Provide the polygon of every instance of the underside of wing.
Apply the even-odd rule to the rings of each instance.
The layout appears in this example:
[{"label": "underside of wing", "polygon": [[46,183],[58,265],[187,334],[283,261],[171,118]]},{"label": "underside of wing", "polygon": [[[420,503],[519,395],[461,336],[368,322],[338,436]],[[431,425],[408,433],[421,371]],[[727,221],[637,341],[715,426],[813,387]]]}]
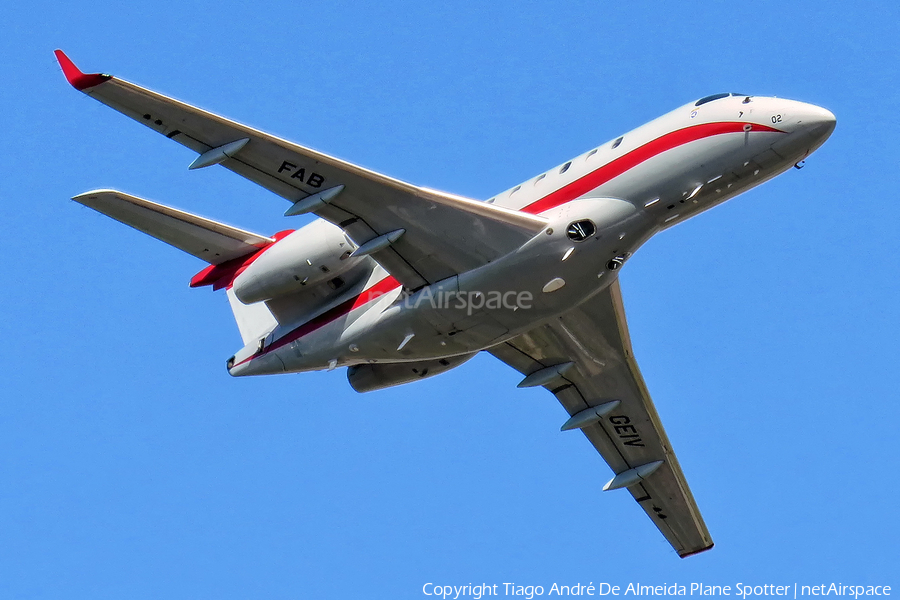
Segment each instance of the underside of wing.
[{"label": "underside of wing", "polygon": [[208,219],[114,190],[96,190],[76,196],[73,200],[158,239],[211,264],[221,264],[233,259],[248,255],[272,243],[274,239],[239,229]]},{"label": "underside of wing", "polygon": [[106,74],[83,74],[60,50],[56,55],[69,82],[84,93],[201,155],[189,167],[201,168],[219,164],[294,203],[288,213],[312,212],[341,227],[359,247],[368,244],[369,254],[406,287],[413,290],[445,278],[481,266],[517,248],[542,229],[546,221],[535,216],[415,186],[307,148]]},{"label": "underside of wing", "polygon": [[527,376],[521,386],[541,385],[553,393],[571,416],[562,429],[581,429],[616,475],[603,489],[627,488],[641,507],[682,558],[709,549],[713,543],[647,390],[633,355],[617,281],[581,306],[548,323],[510,341],[490,349],[492,354]]},{"label": "underside of wing", "polygon": [[482,266],[516,249],[542,230],[547,221],[542,218],[476,201],[422,188],[411,194],[385,195],[361,185],[354,194],[347,188],[327,204],[312,212],[342,227],[353,240],[360,245],[395,232],[403,232],[395,240],[371,255],[409,289],[415,289]]}]

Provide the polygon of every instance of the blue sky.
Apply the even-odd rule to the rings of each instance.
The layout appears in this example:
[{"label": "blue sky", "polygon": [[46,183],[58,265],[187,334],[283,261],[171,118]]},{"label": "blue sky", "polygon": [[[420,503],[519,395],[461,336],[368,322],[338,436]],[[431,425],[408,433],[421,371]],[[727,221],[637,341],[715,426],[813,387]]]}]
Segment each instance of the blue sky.
[{"label": "blue sky", "polygon": [[[0,388],[0,596],[12,598],[414,598],[424,583],[691,583],[855,583],[899,586],[898,497],[898,243],[893,209],[897,185],[898,5],[892,2],[616,3],[259,3],[56,4],[39,1],[8,7],[0,41],[3,115],[0,241],[6,282],[0,289],[3,376]],[[581,435],[557,431],[566,414],[553,397],[542,390],[515,390],[520,375],[486,355],[433,380],[367,395],[353,393],[341,372],[232,380],[223,363],[241,344],[224,296],[186,286],[204,264],[69,201],[72,194],[110,186],[266,234],[303,223],[283,218],[284,201],[220,168],[187,172],[193,154],[68,88],[52,56],[60,46],[86,71],[106,71],[314,148],[421,185],[483,199],[697,97],[721,91],[775,95],[821,104],[837,114],[838,129],[801,171],[793,171],[651,240],[623,269],[622,284],[637,359],[717,546],[704,555],[680,561],[627,494],[600,492],[611,472]]]}]

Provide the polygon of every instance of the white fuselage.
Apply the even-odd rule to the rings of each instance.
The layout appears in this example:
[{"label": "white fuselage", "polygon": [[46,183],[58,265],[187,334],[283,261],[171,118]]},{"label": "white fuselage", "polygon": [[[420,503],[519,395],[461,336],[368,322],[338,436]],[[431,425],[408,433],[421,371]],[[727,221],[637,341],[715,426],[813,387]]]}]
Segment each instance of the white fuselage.
[{"label": "white fuselage", "polygon": [[[523,246],[500,259],[409,294],[370,258],[358,266],[363,274],[345,292],[316,307],[294,323],[279,326],[257,345],[249,344],[229,361],[229,372],[234,376],[306,371],[368,363],[391,363],[467,355],[494,346],[586,301],[614,280],[620,265],[652,235],[731,198],[792,167],[823,143],[835,127],[834,115],[818,106],[776,98],[733,95],[704,102],[690,103],[488,200],[496,205],[545,217],[547,226]],[[570,224],[590,221],[586,230],[570,231]]]}]

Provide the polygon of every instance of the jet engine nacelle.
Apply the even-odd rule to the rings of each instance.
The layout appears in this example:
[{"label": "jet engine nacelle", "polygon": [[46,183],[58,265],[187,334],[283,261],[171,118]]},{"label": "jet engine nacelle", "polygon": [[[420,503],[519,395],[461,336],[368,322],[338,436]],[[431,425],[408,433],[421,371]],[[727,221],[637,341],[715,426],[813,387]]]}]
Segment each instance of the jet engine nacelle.
[{"label": "jet engine nacelle", "polygon": [[331,281],[350,269],[366,257],[349,257],[354,247],[339,227],[320,219],[299,229],[280,240],[262,254],[235,279],[233,289],[237,298],[245,305],[293,293],[326,281]]},{"label": "jet engine nacelle", "polygon": [[462,364],[472,358],[476,353],[451,357],[413,362],[393,363],[362,364],[349,367],[347,373],[349,383],[356,392],[362,393],[391,387],[419,380],[442,373]]}]

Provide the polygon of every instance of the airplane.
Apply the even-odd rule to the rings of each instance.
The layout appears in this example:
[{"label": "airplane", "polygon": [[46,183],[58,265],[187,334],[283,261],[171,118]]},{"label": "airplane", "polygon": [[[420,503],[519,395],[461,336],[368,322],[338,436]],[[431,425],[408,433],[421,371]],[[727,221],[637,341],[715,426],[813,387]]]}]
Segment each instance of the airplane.
[{"label": "airplane", "polygon": [[263,236],[115,190],[94,190],[72,199],[209,263],[191,279],[190,286],[225,289],[244,344],[225,365],[232,377],[346,368],[350,386],[359,393],[386,388],[445,373],[484,350],[524,375],[518,387],[543,387],[555,395],[568,414],[561,430],[581,430],[615,474],[602,489],[627,489],[681,558],[711,549],[714,545],[634,359],[618,279],[622,266],[647,239],[796,166],[826,141],[836,126],[835,115],[823,108],[798,101],[733,93],[714,94],[691,102],[484,201],[413,185],[292,143],[104,73],[84,73],[59,49],[57,59],[71,86],[198,154],[189,169],[221,165],[288,200],[286,216],[312,214],[320,218],[298,229]]}]

